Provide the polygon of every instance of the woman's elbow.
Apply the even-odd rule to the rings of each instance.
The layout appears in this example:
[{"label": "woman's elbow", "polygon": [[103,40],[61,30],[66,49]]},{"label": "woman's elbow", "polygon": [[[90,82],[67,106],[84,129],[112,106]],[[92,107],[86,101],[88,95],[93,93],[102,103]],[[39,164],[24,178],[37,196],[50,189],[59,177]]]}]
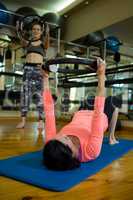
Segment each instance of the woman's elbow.
[{"label": "woman's elbow", "polygon": [[98,148],[94,150],[91,155],[92,160],[95,160],[100,154],[101,150],[102,149]]}]

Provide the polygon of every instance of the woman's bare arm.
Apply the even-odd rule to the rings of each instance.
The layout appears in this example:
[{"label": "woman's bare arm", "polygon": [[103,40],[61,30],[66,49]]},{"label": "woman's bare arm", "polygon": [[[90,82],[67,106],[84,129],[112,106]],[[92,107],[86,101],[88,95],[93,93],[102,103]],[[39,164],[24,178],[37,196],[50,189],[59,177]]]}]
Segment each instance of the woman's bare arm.
[{"label": "woman's bare arm", "polygon": [[97,74],[98,76],[98,83],[97,92],[96,96],[105,96],[105,70],[106,66],[105,61],[101,60],[103,59],[99,59],[97,60],[98,64]]}]

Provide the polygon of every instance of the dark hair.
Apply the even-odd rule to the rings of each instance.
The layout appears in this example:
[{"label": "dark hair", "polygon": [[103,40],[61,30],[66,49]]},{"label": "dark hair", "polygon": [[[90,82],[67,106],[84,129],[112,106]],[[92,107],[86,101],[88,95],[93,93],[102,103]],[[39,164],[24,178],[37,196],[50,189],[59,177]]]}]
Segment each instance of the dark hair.
[{"label": "dark hair", "polygon": [[72,169],[77,168],[80,166],[80,161],[72,156],[72,152],[70,148],[66,145],[57,140],[51,140],[44,146],[43,153],[43,162],[45,166],[49,169],[58,171],[61,170],[61,171],[68,170]]},{"label": "dark hair", "polygon": [[42,30],[42,24],[40,22],[36,21],[35,21],[31,24],[31,28],[32,30],[33,26],[38,25],[41,27]]},{"label": "dark hair", "polygon": [[31,28],[32,30],[33,26],[38,25],[41,27],[41,31],[42,30],[44,26],[42,22],[40,20],[34,19],[31,24]]}]

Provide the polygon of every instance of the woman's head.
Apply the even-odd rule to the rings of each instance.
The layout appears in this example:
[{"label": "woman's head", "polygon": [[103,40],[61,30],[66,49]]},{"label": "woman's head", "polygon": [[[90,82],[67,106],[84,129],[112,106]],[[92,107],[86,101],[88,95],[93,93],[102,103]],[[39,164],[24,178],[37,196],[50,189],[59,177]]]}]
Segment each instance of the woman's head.
[{"label": "woman's head", "polygon": [[32,29],[32,34],[35,39],[39,39],[41,36],[43,32],[41,24],[39,22],[35,22],[32,24],[31,31]]},{"label": "woman's head", "polygon": [[48,169],[55,170],[68,170],[76,168],[80,166],[80,161],[75,157],[74,157],[72,152],[68,145],[66,145],[60,141],[58,140],[51,140],[44,146],[43,153],[43,160],[44,164]]}]

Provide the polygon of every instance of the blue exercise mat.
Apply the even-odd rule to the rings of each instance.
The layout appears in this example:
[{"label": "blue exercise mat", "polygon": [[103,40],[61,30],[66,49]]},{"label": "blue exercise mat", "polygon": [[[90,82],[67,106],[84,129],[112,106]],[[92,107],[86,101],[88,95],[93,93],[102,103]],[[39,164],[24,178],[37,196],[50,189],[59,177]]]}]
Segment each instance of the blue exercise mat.
[{"label": "blue exercise mat", "polygon": [[118,159],[119,158],[130,150],[133,149],[133,140],[120,140],[120,143],[113,146],[110,146],[107,141],[107,139],[104,139],[104,140],[101,153],[99,157],[95,160],[87,163],[82,163],[80,168],[63,172],[51,171],[45,168],[42,163],[42,153],[41,151],[29,153],[23,155],[10,158],[2,160],[0,160],[0,175],[4,176],[30,184],[43,188],[50,190],[57,191],[65,191],[78,184],[82,181],[95,174],[108,165],[114,160]]}]

